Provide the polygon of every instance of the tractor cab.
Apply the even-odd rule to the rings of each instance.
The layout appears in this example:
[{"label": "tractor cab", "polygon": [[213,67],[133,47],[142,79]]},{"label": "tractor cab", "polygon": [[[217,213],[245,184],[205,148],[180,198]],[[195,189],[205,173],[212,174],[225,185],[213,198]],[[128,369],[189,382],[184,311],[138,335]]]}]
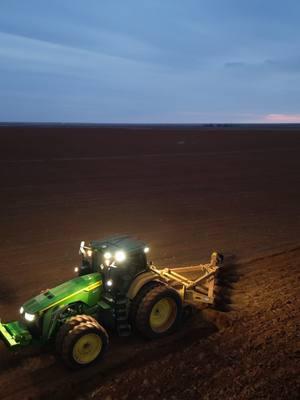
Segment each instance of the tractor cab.
[{"label": "tractor cab", "polygon": [[125,294],[131,283],[138,274],[149,270],[146,254],[149,252],[149,248],[142,242],[128,236],[115,236],[100,240],[93,240],[87,245],[81,241],[79,252],[82,257],[82,263],[80,267],[75,269],[79,276],[99,271],[102,275],[106,291],[113,293],[118,287],[118,293]]}]

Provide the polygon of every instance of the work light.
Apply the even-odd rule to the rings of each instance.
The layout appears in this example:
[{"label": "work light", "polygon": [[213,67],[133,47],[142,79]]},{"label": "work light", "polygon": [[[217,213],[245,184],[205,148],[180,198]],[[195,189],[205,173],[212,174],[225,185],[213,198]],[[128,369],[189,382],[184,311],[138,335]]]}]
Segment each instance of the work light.
[{"label": "work light", "polygon": [[126,255],[124,251],[122,250],[120,250],[116,252],[115,255],[115,259],[117,262],[121,262],[125,260],[126,259]]}]

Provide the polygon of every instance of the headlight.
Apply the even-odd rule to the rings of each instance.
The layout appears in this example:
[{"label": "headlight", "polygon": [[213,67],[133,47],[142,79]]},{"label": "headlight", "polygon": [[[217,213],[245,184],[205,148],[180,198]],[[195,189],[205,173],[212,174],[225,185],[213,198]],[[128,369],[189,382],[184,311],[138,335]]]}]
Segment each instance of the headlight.
[{"label": "headlight", "polygon": [[110,287],[113,285],[113,282],[110,278],[109,280],[107,280],[106,284],[109,288]]},{"label": "headlight", "polygon": [[116,252],[115,255],[115,259],[117,262],[121,262],[125,260],[126,259],[126,255],[124,251],[120,250]]},{"label": "headlight", "polygon": [[24,317],[27,321],[31,322],[35,320],[35,316],[34,314],[26,313],[26,311]]},{"label": "headlight", "polygon": [[144,250],[145,253],[148,253],[150,251],[149,247],[145,247]]},{"label": "headlight", "polygon": [[24,309],[22,306],[19,311],[21,315],[22,313],[23,315]]},{"label": "headlight", "polygon": [[112,256],[113,255],[109,252],[105,252],[104,254],[104,258],[106,259],[110,259]]}]

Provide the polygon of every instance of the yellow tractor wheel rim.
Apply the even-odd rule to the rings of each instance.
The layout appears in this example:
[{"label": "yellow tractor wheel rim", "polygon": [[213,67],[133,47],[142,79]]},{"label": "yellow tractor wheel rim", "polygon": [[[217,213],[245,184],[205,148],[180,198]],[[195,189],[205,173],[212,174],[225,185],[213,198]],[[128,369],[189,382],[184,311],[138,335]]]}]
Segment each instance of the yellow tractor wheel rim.
[{"label": "yellow tractor wheel rim", "polygon": [[96,359],[100,353],[102,348],[102,340],[100,336],[94,333],[90,333],[80,337],[73,347],[73,357],[75,361],[79,364],[86,364],[90,363]]},{"label": "yellow tractor wheel rim", "polygon": [[153,331],[157,333],[161,333],[167,331],[171,327],[175,320],[177,315],[177,306],[175,301],[171,298],[164,298],[155,303],[151,311],[150,318],[150,326]]}]

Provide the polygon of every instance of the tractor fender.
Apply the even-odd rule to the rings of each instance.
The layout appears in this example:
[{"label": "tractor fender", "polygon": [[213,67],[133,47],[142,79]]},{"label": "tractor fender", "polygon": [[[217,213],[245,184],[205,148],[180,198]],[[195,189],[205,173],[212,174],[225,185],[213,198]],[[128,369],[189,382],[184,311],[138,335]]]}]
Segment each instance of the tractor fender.
[{"label": "tractor fender", "polygon": [[131,300],[133,300],[142,287],[152,281],[156,281],[161,283],[164,284],[164,282],[163,282],[157,278],[156,274],[152,273],[154,272],[148,271],[150,272],[144,272],[140,274],[135,278],[131,284],[127,293],[127,297]]}]

